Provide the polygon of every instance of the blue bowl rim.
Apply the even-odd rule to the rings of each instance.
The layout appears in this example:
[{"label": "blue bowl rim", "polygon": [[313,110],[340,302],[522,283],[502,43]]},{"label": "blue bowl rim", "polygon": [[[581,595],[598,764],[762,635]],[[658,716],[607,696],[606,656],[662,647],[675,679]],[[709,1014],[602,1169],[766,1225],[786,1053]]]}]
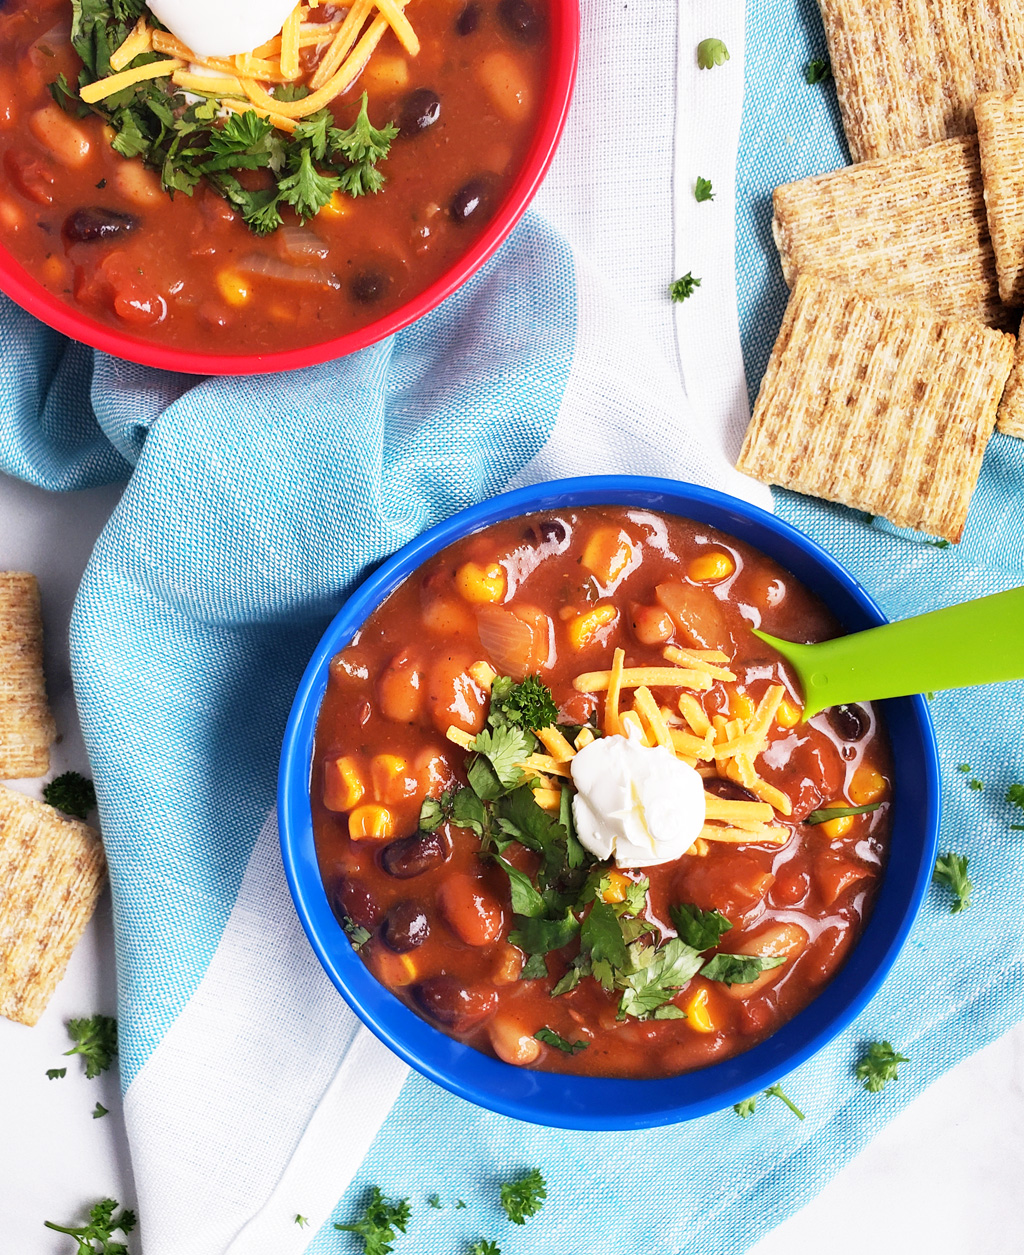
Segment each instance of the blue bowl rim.
[{"label": "blue bowl rim", "polygon": [[[406,1063],[450,1093],[484,1108],[523,1121],[560,1128],[605,1131],[659,1127],[717,1112],[769,1087],[827,1045],[855,1019],[881,987],[907,939],[930,882],[937,850],[941,804],[939,756],[930,710],[922,694],[883,703],[887,723],[893,709],[902,709],[918,736],[924,807],[918,813],[921,853],[909,893],[898,895],[881,949],[847,992],[852,967],[880,913],[888,877],[884,878],[870,921],[838,973],[802,1011],[764,1041],[733,1057],[675,1077],[650,1080],[584,1077],[516,1068],[454,1041],[419,1017],[376,982],[334,921],[318,869],[307,875],[302,856],[316,868],[309,797],[314,733],[330,661],[372,611],[426,560],[455,541],[495,522],[548,509],[604,504],[629,506],[691,518],[705,511],[714,517],[695,519],[730,535],[730,521],[761,529],[836,587],[868,628],[888,621],[871,596],[835,558],[799,529],[759,507],[717,491],[683,481],[643,476],[599,475],[534,483],[493,497],[455,513],[408,542],[356,587],[325,631],[301,679],[283,737],[278,784],[278,818],[284,870],[299,920],[325,972],[361,1021]],[[426,1059],[404,1037],[405,1028],[415,1038],[426,1033],[447,1043],[451,1056],[500,1083],[493,1090],[465,1078],[449,1062],[445,1067]],[[401,1034],[382,1024],[352,986],[364,977],[408,1018]],[[840,1001],[817,1029],[806,1029],[817,1008],[836,1002],[838,988]],[[805,1027],[792,1050],[771,1048],[801,1023]],[[314,921],[327,909],[332,925],[329,945]],[[665,1091],[636,1110],[628,1098],[656,1089]],[[514,1077],[526,1083],[526,1097],[504,1090]],[[698,1091],[681,1101],[673,1089]],[[701,1092],[700,1080],[722,1080]],[[894,808],[893,834],[900,814]],[[828,605],[830,596],[814,590]],[[787,569],[787,561],[768,553]],[[568,1108],[558,1105],[572,1094]],[[745,541],[767,552],[756,540]]]}]

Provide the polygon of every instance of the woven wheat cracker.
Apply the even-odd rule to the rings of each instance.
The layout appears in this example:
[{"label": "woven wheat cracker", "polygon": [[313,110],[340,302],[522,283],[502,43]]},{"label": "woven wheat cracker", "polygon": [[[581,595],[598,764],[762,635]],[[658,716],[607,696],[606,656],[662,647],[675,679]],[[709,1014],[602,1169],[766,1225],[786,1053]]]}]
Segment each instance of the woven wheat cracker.
[{"label": "woven wheat cracker", "polygon": [[1024,438],[1024,322],[1022,322],[1018,338],[1014,364],[1007,382],[998,411],[998,427],[1000,431],[1012,436]]},{"label": "woven wheat cracker", "polygon": [[63,818],[54,809],[0,786],[0,1015],[27,1025],[35,1025],[46,1006],[91,916],[105,880],[106,865],[99,834],[84,823]]},{"label": "woven wheat cracker", "polygon": [[1024,303],[1024,91],[1009,95],[987,94],[979,97],[976,107],[980,162],[983,178],[987,217],[994,253],[1001,299],[1008,304],[1017,305]]},{"label": "woven wheat cracker", "polygon": [[819,0],[843,123],[853,162],[916,149],[973,130],[972,108],[980,92],[1011,92],[1024,82],[1024,0],[841,0]]},{"label": "woven wheat cracker", "polygon": [[1014,338],[967,320],[943,319],[915,305],[866,298],[807,274],[796,282],[757,400],[737,467],[754,478],[885,517],[892,522],[953,541],[960,539],[1001,393],[1013,360]]},{"label": "woven wheat cracker", "polygon": [[43,669],[43,633],[38,585],[33,574],[0,571],[0,780],[43,776],[49,768],[49,747],[57,734],[47,702]]},{"label": "woven wheat cracker", "polygon": [[778,187],[774,194],[774,232],[787,282],[791,287],[797,275],[808,271],[831,278],[869,296],[909,298],[950,317],[975,317],[990,326],[1006,327],[1007,313],[1000,300],[994,257],[988,231],[976,137],[960,137],[918,152],[885,158]]}]

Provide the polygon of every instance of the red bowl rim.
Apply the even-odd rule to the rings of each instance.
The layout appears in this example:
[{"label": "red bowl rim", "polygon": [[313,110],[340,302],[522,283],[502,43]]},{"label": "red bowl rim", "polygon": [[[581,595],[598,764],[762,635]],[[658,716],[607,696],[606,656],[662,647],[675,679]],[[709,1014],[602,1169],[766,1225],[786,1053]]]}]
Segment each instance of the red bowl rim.
[{"label": "red bowl rim", "polygon": [[47,290],[0,244],[0,290],[31,314],[58,331],[89,346],[137,364],[179,372],[206,375],[254,375],[315,365],[353,353],[397,332],[438,306],[488,261],[522,217],[551,164],[566,122],[576,74],[580,33],[580,18],[577,0],[552,0],[549,71],[535,133],[520,171],[488,226],[473,246],[425,290],[388,315],[345,335],[296,349],[259,354],[200,353],[154,343],[110,327],[83,314]]}]

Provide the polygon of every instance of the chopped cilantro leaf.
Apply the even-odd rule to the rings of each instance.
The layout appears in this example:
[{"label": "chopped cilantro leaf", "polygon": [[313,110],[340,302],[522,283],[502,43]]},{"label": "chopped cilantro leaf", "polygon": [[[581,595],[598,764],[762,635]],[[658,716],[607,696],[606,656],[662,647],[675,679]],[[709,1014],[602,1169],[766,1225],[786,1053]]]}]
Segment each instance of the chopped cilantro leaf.
[{"label": "chopped cilantro leaf", "polygon": [[460,1199],[456,1200],[455,1209],[466,1209],[467,1205],[464,1200]]},{"label": "chopped cilantro leaf", "polygon": [[532,731],[549,727],[556,722],[558,714],[550,689],[534,674],[517,684],[510,677],[496,677],[492,683],[489,720],[511,724]]},{"label": "chopped cilantro leaf", "polygon": [[347,914],[343,919],[342,927],[356,952],[369,940],[372,934],[368,929],[361,925],[357,925]]},{"label": "chopped cilantro leaf", "polygon": [[682,277],[672,282],[669,286],[669,294],[672,301],[678,303],[687,300],[701,284],[701,280],[693,277],[691,271]]},{"label": "chopped cilantro leaf", "polygon": [[757,1099],[756,1095],[740,1102],[734,1105],[733,1109],[740,1118],[745,1119],[755,1114]]},{"label": "chopped cilantro leaf", "polygon": [[806,1116],[784,1092],[780,1084],[775,1084],[764,1091],[766,1096],[778,1097],[802,1122]]},{"label": "chopped cilantro leaf", "polygon": [[524,1225],[526,1219],[540,1211],[547,1196],[546,1183],[540,1171],[535,1168],[518,1180],[501,1185],[500,1193],[501,1205],[512,1224]]},{"label": "chopped cilantro leaf", "polygon": [[626,969],[630,963],[630,956],[618,916],[612,906],[600,899],[596,899],[582,923],[580,933],[581,949],[589,953],[595,975],[608,990],[614,987],[613,969]]},{"label": "chopped cilantro leaf", "polygon": [[449,795],[445,794],[441,799],[430,797],[425,798],[421,805],[418,826],[421,831],[429,833],[435,831],[446,819],[446,806],[450,807]]},{"label": "chopped cilantro leaf", "polygon": [[581,1040],[571,1042],[547,1026],[543,1026],[534,1033],[535,1039],[543,1043],[556,1048],[562,1052],[570,1055],[575,1054],[587,1048],[587,1043]]},{"label": "chopped cilantro leaf", "polygon": [[442,1209],[443,1205],[438,1194],[435,1193],[430,1196],[427,1201],[429,1206],[434,1209]]},{"label": "chopped cilantro leaf", "polygon": [[957,771],[962,774],[969,774],[972,770],[971,765],[967,763],[962,763],[957,765]]},{"label": "chopped cilantro leaf", "polygon": [[723,64],[731,58],[726,46],[722,40],[715,38],[706,38],[697,45],[697,62],[700,69],[710,69]]},{"label": "chopped cilantro leaf", "polygon": [[56,1079],[60,1079],[66,1076],[67,1070],[66,1066],[61,1068],[53,1068],[46,1071],[47,1078],[51,1080]]},{"label": "chopped cilantro leaf", "polygon": [[[517,765],[531,754],[534,743],[532,734],[519,727],[508,725],[491,730],[486,729],[478,734],[473,743],[473,750],[487,761],[500,787],[499,792],[494,794],[490,780],[478,775],[476,779],[469,775],[470,783],[477,795],[488,800],[517,787],[523,781],[524,771]],[[470,766],[470,774],[473,770],[475,763]]]},{"label": "chopped cilantro leaf", "polygon": [[93,782],[75,771],[69,771],[57,777],[43,787],[43,798],[49,805],[62,812],[83,821],[87,818],[88,813],[96,808],[96,796]]},{"label": "chopped cilantro leaf", "polygon": [[501,1255],[501,1250],[495,1242],[485,1239],[481,1239],[474,1243],[470,1250],[470,1255]]},{"label": "chopped cilantro leaf", "polygon": [[724,933],[732,928],[731,922],[722,914],[716,910],[705,911],[691,904],[678,904],[670,907],[670,917],[681,939],[688,945],[699,951],[713,949],[718,945]]},{"label": "chopped cilantro leaf", "polygon": [[390,1255],[397,1231],[405,1234],[410,1216],[408,1199],[394,1200],[385,1197],[379,1187],[374,1186],[362,1216],[358,1221],[344,1225],[334,1224],[336,1230],[355,1233],[363,1239],[365,1255]]},{"label": "chopped cilantro leaf", "polygon": [[984,783],[980,780],[972,777],[968,782],[968,788],[974,791],[981,791],[984,787]]},{"label": "chopped cilantro leaf", "polygon": [[1024,784],[1014,783],[1009,786],[1006,793],[1006,802],[1019,808],[1024,809]]},{"label": "chopped cilantro leaf", "polygon": [[547,905],[543,897],[526,875],[499,856],[495,856],[495,860],[507,874],[510,884],[512,909],[515,914],[532,918],[545,916]]},{"label": "chopped cilantro leaf", "polygon": [[115,1018],[104,1015],[95,1015],[87,1018],[69,1020],[67,1026],[69,1036],[75,1044],[65,1055],[81,1054],[85,1060],[87,1078],[92,1079],[108,1069],[118,1053],[117,1022]]},{"label": "chopped cilantro leaf", "polygon": [[856,1076],[869,1092],[879,1092],[885,1088],[889,1081],[898,1079],[898,1064],[911,1061],[907,1057],[897,1053],[888,1041],[871,1042],[856,1067]]},{"label": "chopped cilantro leaf", "polygon": [[967,874],[968,857],[951,852],[937,859],[933,874],[933,882],[948,887],[954,896],[954,901],[951,906],[950,913],[961,913],[971,905],[973,885]]},{"label": "chopped cilantro leaf", "polygon": [[721,982],[728,985],[749,983],[756,979],[762,972],[781,966],[787,960],[783,957],[767,957],[720,953],[713,956],[700,970],[700,975],[707,979]]},{"label": "chopped cilantro leaf", "polygon": [[[138,1224],[135,1214],[130,1208],[116,1212],[119,1205],[114,1199],[105,1199],[97,1203],[90,1209],[88,1223],[79,1227],[63,1226],[50,1221],[44,1221],[44,1227],[74,1237],[78,1243],[78,1255],[128,1255],[128,1248],[123,1242],[111,1241],[114,1232],[119,1231],[128,1236]],[[98,1247],[94,1246],[95,1241],[103,1244]]]},{"label": "chopped cilantro leaf", "polygon": [[636,941],[629,946],[629,966],[616,973],[616,986],[623,990],[618,1011],[618,1019],[632,1016],[639,1019],[658,1018],[684,1018],[684,1013],[679,1008],[669,1005],[679,989],[686,985],[700,967],[701,955],[678,938],[672,938],[664,946],[652,947]]},{"label": "chopped cilantro leaf", "polygon": [[815,85],[826,81],[832,76],[830,63],[826,57],[815,57],[805,67],[804,74],[806,82],[810,85]]},{"label": "chopped cilantro leaf", "polygon": [[571,941],[579,932],[580,924],[569,907],[563,914],[554,918],[515,916],[518,927],[509,932],[509,941],[529,955],[543,954],[560,949]]},{"label": "chopped cilantro leaf", "polygon": [[695,182],[694,194],[695,200],[700,203],[706,202],[714,199],[711,180],[698,176]]},{"label": "chopped cilantro leaf", "polygon": [[538,953],[527,956],[518,978],[524,980],[543,979],[548,976],[547,964],[544,954]]},{"label": "chopped cilantro leaf", "polygon": [[848,816],[852,816],[874,812],[881,806],[881,801],[855,807],[834,807],[818,809],[809,813],[804,822],[811,825],[815,825],[827,822],[831,820]]},{"label": "chopped cilantro leaf", "polygon": [[294,1218],[294,1223],[301,1228],[305,1227],[309,1224],[308,1218],[297,1213]]},{"label": "chopped cilantro leaf", "polygon": [[101,1118],[110,1112],[103,1105],[97,1101],[97,1102],[91,1116],[95,1119]]}]

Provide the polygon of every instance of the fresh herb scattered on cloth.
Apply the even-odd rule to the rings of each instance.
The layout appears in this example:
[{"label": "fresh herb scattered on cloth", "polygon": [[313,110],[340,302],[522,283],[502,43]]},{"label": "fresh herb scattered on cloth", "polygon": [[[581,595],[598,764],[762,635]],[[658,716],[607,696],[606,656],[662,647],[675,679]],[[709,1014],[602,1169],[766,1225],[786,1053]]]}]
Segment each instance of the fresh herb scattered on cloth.
[{"label": "fresh herb scattered on cloth", "polygon": [[117,1019],[102,1014],[90,1017],[70,1020],[67,1025],[69,1036],[75,1044],[65,1055],[82,1055],[85,1060],[85,1073],[87,1078],[92,1079],[109,1069],[118,1053]]},{"label": "fresh herb scattered on cloth", "polygon": [[79,1227],[63,1226],[50,1221],[44,1221],[44,1227],[74,1237],[78,1243],[77,1255],[129,1255],[129,1249],[124,1242],[112,1240],[114,1232],[119,1231],[126,1236],[137,1226],[136,1214],[128,1208],[117,1213],[118,1204],[114,1199],[106,1199],[96,1203],[90,1210],[88,1223]]},{"label": "fresh herb scattered on cloth", "polygon": [[882,1091],[890,1081],[898,1079],[898,1064],[910,1062],[908,1057],[896,1052],[888,1041],[871,1042],[856,1067],[856,1076],[863,1084],[865,1089],[873,1093]]}]

